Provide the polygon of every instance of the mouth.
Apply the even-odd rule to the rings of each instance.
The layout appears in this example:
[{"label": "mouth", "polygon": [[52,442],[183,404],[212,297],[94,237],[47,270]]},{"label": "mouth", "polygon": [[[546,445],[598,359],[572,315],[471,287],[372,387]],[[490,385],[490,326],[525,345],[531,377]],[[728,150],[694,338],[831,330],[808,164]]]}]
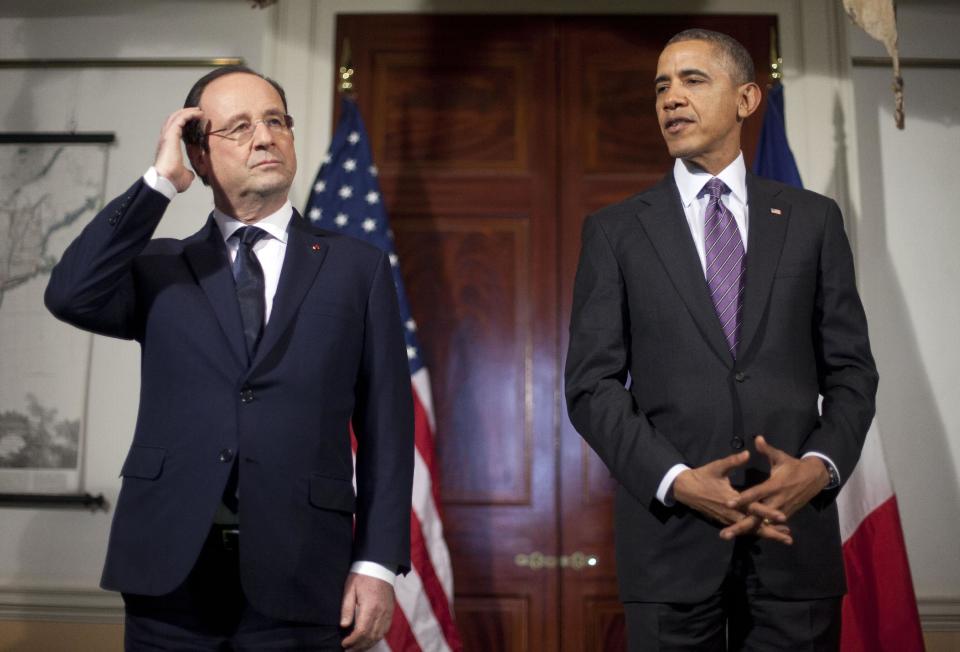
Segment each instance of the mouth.
[{"label": "mouth", "polygon": [[680,133],[689,125],[694,124],[693,120],[683,117],[671,117],[663,123],[663,128],[664,132],[671,135],[675,135]]},{"label": "mouth", "polygon": [[281,161],[274,159],[268,159],[259,162],[250,167],[253,169],[277,166],[281,164]]}]

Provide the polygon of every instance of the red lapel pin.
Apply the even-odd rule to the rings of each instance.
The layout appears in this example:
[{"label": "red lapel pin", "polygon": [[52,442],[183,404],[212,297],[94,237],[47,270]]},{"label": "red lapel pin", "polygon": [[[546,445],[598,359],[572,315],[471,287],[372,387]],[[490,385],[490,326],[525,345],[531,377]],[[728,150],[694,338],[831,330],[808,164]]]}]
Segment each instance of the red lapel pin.
[{"label": "red lapel pin", "polygon": [[314,243],[311,247],[311,249],[315,252],[317,252],[321,250],[321,245],[318,243]]}]

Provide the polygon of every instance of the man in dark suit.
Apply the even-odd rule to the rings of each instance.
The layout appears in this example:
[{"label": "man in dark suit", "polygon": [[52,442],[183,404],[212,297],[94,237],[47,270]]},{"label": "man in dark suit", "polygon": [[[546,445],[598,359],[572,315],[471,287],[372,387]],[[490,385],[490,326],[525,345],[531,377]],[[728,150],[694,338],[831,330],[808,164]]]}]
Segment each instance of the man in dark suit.
[{"label": "man in dark suit", "polygon": [[[388,256],[373,247],[311,226],[293,209],[287,196],[296,170],[292,125],[281,86],[244,67],[229,67],[205,75],[191,90],[183,109],[172,114],[163,126],[154,165],[128,191],[108,204],[72,243],[52,274],[45,299],[50,310],[61,319],[96,333],[138,340],[142,350],[141,400],[133,443],[122,469],[123,481],[114,516],[102,585],[125,594],[127,650],[366,649],[386,633],[393,610],[395,573],[409,569],[409,519],[413,462],[412,389]],[[183,163],[181,136],[196,174],[212,189],[215,209],[200,232],[184,240],[150,239],[172,198],[189,187],[195,176]],[[356,494],[350,436],[351,423],[356,435]]]},{"label": "man in dark suit", "polygon": [[618,480],[615,510],[618,577],[632,650],[835,650],[839,644],[840,601],[845,585],[834,495],[855,466],[873,413],[877,378],[840,211],[832,200],[747,173],[740,150],[741,124],[761,103],[749,54],[732,37],[705,30],[689,30],[674,36],[660,55],[655,82],[657,116],[675,168],[659,185],[586,218],[575,285],[565,389],[571,420]]}]

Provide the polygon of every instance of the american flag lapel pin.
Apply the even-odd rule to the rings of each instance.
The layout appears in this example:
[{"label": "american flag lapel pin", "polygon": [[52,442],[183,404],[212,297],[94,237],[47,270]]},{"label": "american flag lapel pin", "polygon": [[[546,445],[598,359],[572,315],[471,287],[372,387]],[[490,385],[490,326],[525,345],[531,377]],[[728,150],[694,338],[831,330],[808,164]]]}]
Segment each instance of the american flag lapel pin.
[{"label": "american flag lapel pin", "polygon": [[776,215],[782,215],[782,213],[781,209],[777,208],[771,208],[770,210],[771,214]]},{"label": "american flag lapel pin", "polygon": [[316,252],[320,251],[321,247],[322,246],[318,243],[314,243],[311,247],[312,251]]}]

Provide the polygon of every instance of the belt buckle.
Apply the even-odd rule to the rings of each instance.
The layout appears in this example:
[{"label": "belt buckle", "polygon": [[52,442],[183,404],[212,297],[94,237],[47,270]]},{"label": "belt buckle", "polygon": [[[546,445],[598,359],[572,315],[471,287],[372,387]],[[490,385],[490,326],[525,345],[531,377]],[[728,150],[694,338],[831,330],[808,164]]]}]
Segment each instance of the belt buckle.
[{"label": "belt buckle", "polygon": [[231,551],[237,550],[239,546],[239,528],[230,528],[228,529],[222,529],[220,532],[221,543],[224,550]]}]

